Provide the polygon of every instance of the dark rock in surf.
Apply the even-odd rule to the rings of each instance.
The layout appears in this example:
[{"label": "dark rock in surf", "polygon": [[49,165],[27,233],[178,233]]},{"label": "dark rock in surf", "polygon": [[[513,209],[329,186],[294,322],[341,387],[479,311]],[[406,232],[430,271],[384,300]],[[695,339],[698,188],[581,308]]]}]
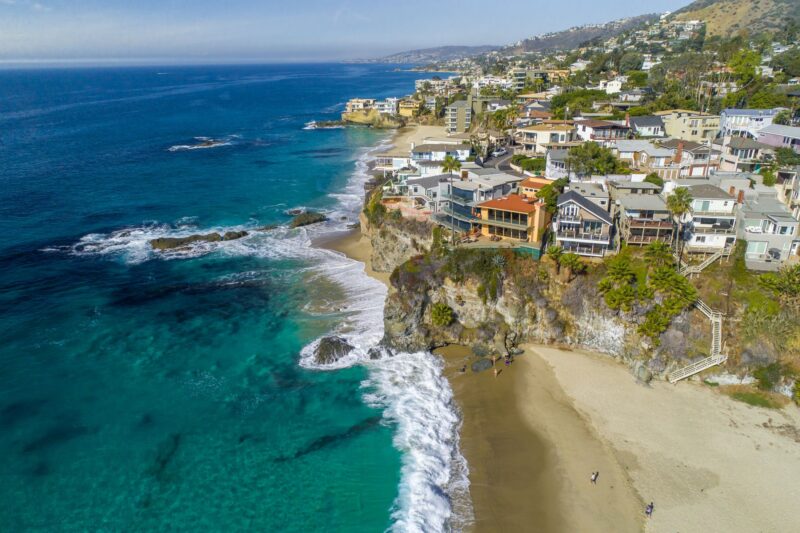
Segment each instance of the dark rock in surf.
[{"label": "dark rock in surf", "polygon": [[317,364],[324,365],[332,364],[338,361],[349,353],[355,348],[342,338],[337,336],[328,336],[321,339],[315,351],[314,359]]},{"label": "dark rock in surf", "polygon": [[328,219],[324,214],[309,211],[298,215],[294,217],[290,223],[290,228],[295,228],[309,225],[321,222],[327,221]]}]

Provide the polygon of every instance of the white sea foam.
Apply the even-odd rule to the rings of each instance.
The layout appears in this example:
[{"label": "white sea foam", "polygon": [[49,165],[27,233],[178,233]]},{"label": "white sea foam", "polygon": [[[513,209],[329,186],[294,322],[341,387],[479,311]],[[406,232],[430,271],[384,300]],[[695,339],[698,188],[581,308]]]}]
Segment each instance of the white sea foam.
[{"label": "white sea foam", "polygon": [[[109,233],[87,235],[74,245],[59,250],[78,255],[94,255],[118,257],[131,264],[150,260],[196,257],[213,252],[233,256],[255,256],[273,259],[298,259],[310,265],[307,274],[324,277],[337,283],[345,293],[345,302],[339,310],[343,318],[334,334],[343,336],[355,349],[332,365],[319,366],[312,358],[320,339],[311,342],[301,351],[300,364],[306,368],[325,371],[363,364],[370,372],[363,385],[365,402],[382,409],[385,422],[397,428],[392,444],[403,453],[399,493],[392,509],[393,531],[460,531],[472,522],[467,464],[459,449],[460,418],[449,383],[442,374],[442,361],[431,353],[391,354],[378,346],[384,334],[383,308],[387,290],[383,284],[366,275],[364,265],[337,252],[313,247],[314,239],[326,233],[343,230],[348,222],[355,220],[362,205],[364,183],[369,179],[367,163],[374,151],[387,146],[383,144],[361,153],[355,171],[342,192],[330,195],[338,200],[338,206],[328,214],[330,222],[297,229],[281,227],[266,232],[252,231],[256,223],[231,227],[196,228],[192,219],[182,219],[173,224],[146,224]],[[208,243],[195,243],[179,250],[154,251],[148,241],[162,237],[183,237],[195,233],[223,232],[249,230],[249,235],[238,240]],[[375,360],[370,359],[370,350],[377,350],[382,357]]]}]

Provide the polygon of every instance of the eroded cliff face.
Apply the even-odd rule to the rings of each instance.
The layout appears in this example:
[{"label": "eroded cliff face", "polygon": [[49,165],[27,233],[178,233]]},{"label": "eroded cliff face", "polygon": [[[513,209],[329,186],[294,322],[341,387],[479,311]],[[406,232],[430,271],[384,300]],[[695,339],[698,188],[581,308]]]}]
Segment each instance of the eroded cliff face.
[{"label": "eroded cliff face", "polygon": [[362,233],[370,237],[372,247],[371,264],[373,269],[378,272],[390,272],[413,257],[427,253],[432,245],[432,227],[430,223],[404,219],[395,220],[389,217],[378,227],[371,227],[362,213],[360,221]]},{"label": "eroded cliff face", "polygon": [[[654,374],[663,374],[685,363],[686,359],[700,355],[709,338],[703,320],[688,311],[678,317],[661,338],[659,347],[637,332],[647,310],[643,308],[621,313],[609,309],[597,289],[597,277],[590,274],[567,279],[557,273],[554,264],[521,258],[529,272],[513,274],[517,266],[498,269],[500,281],[493,290],[486,290],[480,271],[474,276],[451,275],[446,260],[413,254],[416,248],[408,242],[387,233],[373,241],[373,245],[388,247],[376,254],[381,261],[381,268],[388,270],[395,261],[413,253],[412,260],[398,264],[392,275],[393,287],[387,299],[384,314],[386,345],[401,351],[427,350],[450,344],[470,345],[477,354],[510,354],[523,342],[555,344],[605,353],[628,362],[643,360]],[[446,304],[454,313],[450,325],[435,325],[432,315],[433,306],[438,303]],[[511,252],[504,252],[504,260],[514,261]]]}]

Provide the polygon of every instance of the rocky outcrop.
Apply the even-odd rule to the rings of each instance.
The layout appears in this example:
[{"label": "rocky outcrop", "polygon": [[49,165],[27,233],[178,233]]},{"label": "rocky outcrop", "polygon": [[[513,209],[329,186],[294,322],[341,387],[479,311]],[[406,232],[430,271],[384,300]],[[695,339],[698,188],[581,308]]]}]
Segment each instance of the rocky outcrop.
[{"label": "rocky outcrop", "polygon": [[389,115],[379,113],[377,110],[372,109],[365,111],[360,111],[348,113],[342,113],[341,118],[344,123],[367,126],[375,128],[388,129],[396,129],[404,126],[405,124],[403,120],[397,117],[393,117]]},{"label": "rocky outcrop", "polygon": [[328,220],[328,218],[323,214],[311,211],[307,211],[298,215],[293,218],[289,224],[291,228],[295,228],[309,225],[321,222]]},{"label": "rocky outcrop", "polygon": [[321,339],[314,352],[314,359],[317,364],[322,365],[329,365],[335,363],[350,353],[355,348],[341,337],[335,336],[326,336]]},{"label": "rocky outcrop", "polygon": [[229,231],[222,235],[216,232],[205,234],[196,234],[185,237],[166,237],[154,239],[149,241],[152,248],[156,250],[169,250],[181,248],[197,242],[214,242],[227,241],[239,239],[248,235],[247,231]]},{"label": "rocky outcrop", "polygon": [[429,223],[406,219],[394,220],[388,219],[377,229],[365,227],[362,220],[362,231],[369,235],[372,244],[371,267],[378,272],[392,272],[397,266],[406,262],[411,258],[428,252],[433,242],[432,233],[433,226]]}]

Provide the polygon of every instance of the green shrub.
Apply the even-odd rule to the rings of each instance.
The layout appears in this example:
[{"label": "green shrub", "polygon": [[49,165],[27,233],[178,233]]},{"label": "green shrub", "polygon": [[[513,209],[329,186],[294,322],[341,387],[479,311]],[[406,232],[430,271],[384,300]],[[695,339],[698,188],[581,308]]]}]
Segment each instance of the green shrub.
[{"label": "green shrub", "polygon": [[778,385],[784,374],[784,366],[776,362],[760,368],[754,371],[753,376],[757,379],[759,389],[767,391],[771,391]]},{"label": "green shrub", "polygon": [[452,309],[446,304],[440,302],[433,305],[432,310],[431,317],[433,325],[439,327],[447,327],[452,323],[454,318]]},{"label": "green shrub", "polygon": [[736,400],[746,403],[753,406],[773,409],[777,409],[781,406],[768,397],[758,392],[750,392],[738,391],[731,394],[731,397]]}]

